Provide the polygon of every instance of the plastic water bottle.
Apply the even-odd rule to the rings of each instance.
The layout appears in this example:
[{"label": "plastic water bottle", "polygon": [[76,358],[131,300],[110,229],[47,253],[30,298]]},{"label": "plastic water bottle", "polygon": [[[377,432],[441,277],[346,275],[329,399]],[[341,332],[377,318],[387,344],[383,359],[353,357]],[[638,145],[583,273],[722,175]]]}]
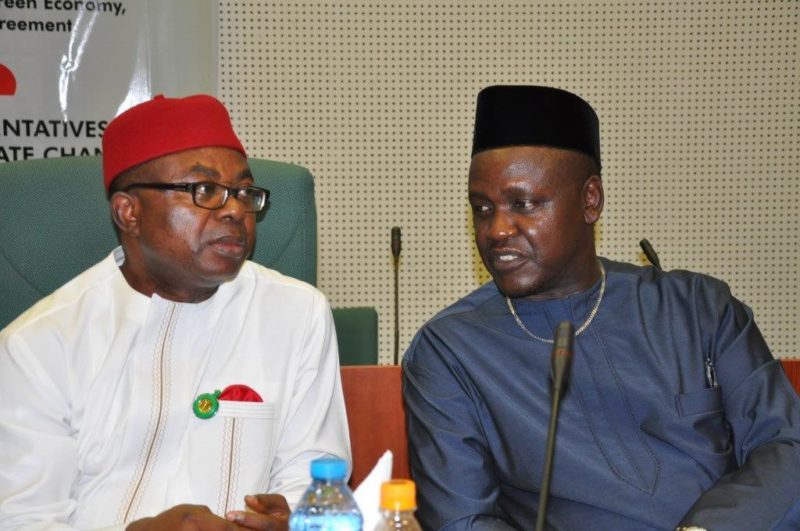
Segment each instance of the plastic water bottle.
[{"label": "plastic water bottle", "polygon": [[336,458],[321,458],[311,462],[311,470],[312,482],[301,499],[295,510],[290,516],[289,525],[290,531],[361,531],[363,523],[362,516],[354,499],[353,494],[345,482],[345,478],[347,474],[347,463],[343,460]]},{"label": "plastic water bottle", "polygon": [[422,530],[414,515],[416,508],[415,483],[410,480],[399,479],[384,482],[381,487],[381,519],[374,531],[397,531],[401,530],[416,531]]}]

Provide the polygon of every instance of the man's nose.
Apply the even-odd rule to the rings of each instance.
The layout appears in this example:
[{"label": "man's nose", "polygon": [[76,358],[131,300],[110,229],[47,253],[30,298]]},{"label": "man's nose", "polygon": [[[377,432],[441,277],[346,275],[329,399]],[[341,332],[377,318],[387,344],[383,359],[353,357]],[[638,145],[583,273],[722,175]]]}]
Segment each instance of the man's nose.
[{"label": "man's nose", "polygon": [[247,213],[243,202],[239,200],[235,193],[230,193],[223,206],[219,210],[222,216],[226,217],[230,217],[238,219],[243,217]]},{"label": "man's nose", "polygon": [[497,211],[491,220],[490,231],[490,236],[496,240],[503,240],[515,235],[518,231],[518,229],[512,215],[501,211]]}]

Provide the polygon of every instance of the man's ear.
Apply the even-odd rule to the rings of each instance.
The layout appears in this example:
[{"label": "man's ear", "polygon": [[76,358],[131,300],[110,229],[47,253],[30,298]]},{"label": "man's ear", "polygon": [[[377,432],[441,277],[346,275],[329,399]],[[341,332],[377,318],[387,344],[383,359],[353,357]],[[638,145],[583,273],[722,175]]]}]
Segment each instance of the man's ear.
[{"label": "man's ear", "polygon": [[115,192],[110,199],[110,207],[112,219],[119,229],[120,233],[133,238],[137,238],[140,230],[139,223],[140,218],[141,204],[135,196],[125,192]]},{"label": "man's ear", "polygon": [[585,222],[590,225],[596,223],[600,218],[603,209],[604,201],[604,195],[602,181],[600,175],[592,174],[584,183],[582,193],[584,204],[584,214]]}]

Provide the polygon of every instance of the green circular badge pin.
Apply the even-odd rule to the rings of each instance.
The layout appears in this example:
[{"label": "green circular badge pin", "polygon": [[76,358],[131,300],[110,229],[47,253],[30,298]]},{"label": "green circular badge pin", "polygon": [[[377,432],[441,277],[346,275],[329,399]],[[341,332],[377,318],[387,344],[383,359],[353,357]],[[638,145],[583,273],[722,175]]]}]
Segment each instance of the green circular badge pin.
[{"label": "green circular badge pin", "polygon": [[204,393],[199,395],[193,402],[193,411],[196,416],[202,419],[208,419],[215,415],[219,407],[219,401],[218,399],[221,394],[221,390],[217,390],[213,393]]}]

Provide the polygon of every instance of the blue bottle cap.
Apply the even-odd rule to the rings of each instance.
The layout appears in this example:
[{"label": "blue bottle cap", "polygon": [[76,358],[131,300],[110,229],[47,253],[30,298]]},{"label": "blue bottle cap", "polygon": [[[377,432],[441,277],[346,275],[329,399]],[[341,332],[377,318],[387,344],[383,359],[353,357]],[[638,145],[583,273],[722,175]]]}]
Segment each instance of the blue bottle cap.
[{"label": "blue bottle cap", "polygon": [[337,458],[322,458],[311,461],[311,477],[316,480],[341,481],[346,477],[347,471],[347,464],[344,460]]}]

